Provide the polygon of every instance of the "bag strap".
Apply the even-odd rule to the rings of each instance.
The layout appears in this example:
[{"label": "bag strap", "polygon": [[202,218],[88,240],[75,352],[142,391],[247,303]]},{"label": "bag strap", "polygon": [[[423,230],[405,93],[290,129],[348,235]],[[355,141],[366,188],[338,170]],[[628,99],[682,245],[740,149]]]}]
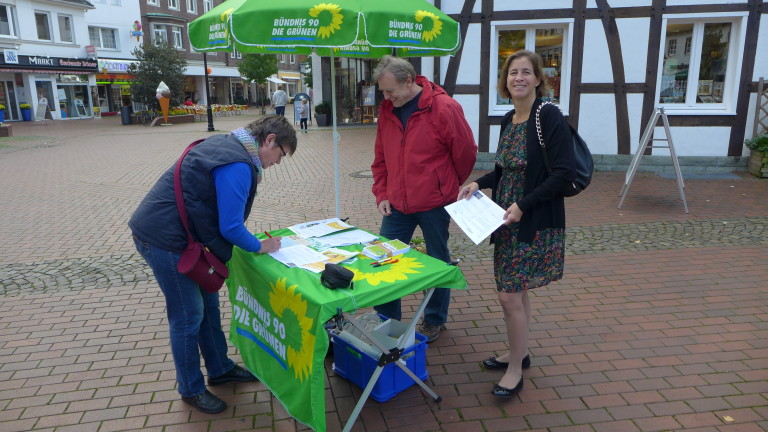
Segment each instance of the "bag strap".
[{"label": "bag strap", "polygon": [[183,159],[192,148],[204,140],[205,139],[200,139],[191,143],[185,150],[176,163],[174,174],[174,190],[177,207],[182,223],[188,235],[188,244],[195,243],[191,235],[188,225],[188,220],[184,205],[181,185],[180,172]]},{"label": "bag strap", "polygon": [[540,114],[541,110],[544,105],[551,104],[551,102],[542,102],[537,108],[535,115],[535,123],[539,142],[542,148],[543,157],[544,163],[548,173],[552,171],[545,144],[542,134],[542,130],[540,118]]}]

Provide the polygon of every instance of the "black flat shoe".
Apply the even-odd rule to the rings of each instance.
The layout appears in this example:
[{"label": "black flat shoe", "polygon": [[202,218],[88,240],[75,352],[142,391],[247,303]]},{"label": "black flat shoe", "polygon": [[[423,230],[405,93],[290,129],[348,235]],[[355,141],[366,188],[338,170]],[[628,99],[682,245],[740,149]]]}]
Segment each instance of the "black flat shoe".
[{"label": "black flat shoe", "polygon": [[[481,364],[487,369],[492,370],[496,370],[505,369],[509,366],[509,362],[503,362],[499,361],[494,357],[490,357],[482,361]],[[522,361],[522,369],[526,369],[530,368],[531,364],[530,355],[526,355],[526,357]]]},{"label": "black flat shoe", "polygon": [[258,379],[247,370],[237,365],[235,365],[230,371],[218,377],[208,379],[208,385],[213,386],[217,386],[230,383],[240,383],[256,381]]},{"label": "black flat shoe", "polygon": [[215,414],[223,411],[227,408],[227,404],[222,400],[208,391],[207,389],[205,392],[199,395],[191,397],[182,397],[183,401],[191,405],[199,411],[209,414]]},{"label": "black flat shoe", "polygon": [[510,398],[514,396],[520,392],[523,388],[524,382],[523,378],[521,377],[520,381],[515,387],[511,389],[503,387],[497,384],[493,388],[492,392],[495,396],[503,398]]}]

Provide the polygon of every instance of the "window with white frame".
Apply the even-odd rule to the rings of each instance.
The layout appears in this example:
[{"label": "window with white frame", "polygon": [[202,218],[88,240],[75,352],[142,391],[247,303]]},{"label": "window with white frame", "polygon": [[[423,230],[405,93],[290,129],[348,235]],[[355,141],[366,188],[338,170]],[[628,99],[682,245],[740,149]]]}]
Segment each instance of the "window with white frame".
[{"label": "window with white frame", "polygon": [[115,29],[90,26],[88,27],[90,44],[97,48],[115,50],[117,49],[117,30]]},{"label": "window with white frame", "polygon": [[[734,95],[741,66],[741,60],[738,54],[743,46],[746,14],[706,16],[700,14],[682,16],[678,15],[665,17],[663,41],[664,45],[664,55],[660,62],[658,89],[658,100],[668,110],[685,109],[733,110]],[[681,44],[685,46],[683,50],[670,48]]]},{"label": "window with white frame", "polygon": [[179,0],[168,0],[168,8],[174,10],[179,10]]},{"label": "window with white frame", "polygon": [[289,63],[294,64],[296,63],[296,56],[294,55],[289,55]]},{"label": "window with white frame", "polygon": [[150,5],[157,6],[158,4],[158,0],[147,0],[147,4]]},{"label": "window with white frame", "polygon": [[210,11],[213,7],[213,0],[203,0],[203,6],[204,12],[206,12]]},{"label": "window with white frame", "polygon": [[178,50],[183,50],[182,27],[178,26],[170,26],[171,30],[173,43],[173,47]]},{"label": "window with white frame", "polygon": [[502,68],[507,57],[516,52],[523,49],[538,53],[541,57],[543,62],[543,72],[548,84],[549,90],[546,98],[559,105],[566,112],[569,93],[570,55],[572,48],[572,32],[573,18],[562,20],[512,21],[495,22],[491,24],[492,44],[491,49],[489,99],[489,115],[503,115],[512,108],[512,100],[501,97],[496,87]]},{"label": "window with white frame", "polygon": [[50,15],[46,12],[40,12],[36,11],[34,14],[37,33],[37,38],[40,40],[52,40],[51,34]]},{"label": "window with white frame", "polygon": [[16,37],[17,33],[15,23],[16,25],[15,9],[13,6],[5,5],[0,5],[0,36],[5,36]]},{"label": "window with white frame", "polygon": [[60,14],[57,16],[58,22],[60,41],[63,42],[74,42],[74,38],[72,28],[72,17],[67,15],[62,15]]},{"label": "window with white frame", "polygon": [[168,34],[167,29],[165,25],[153,24],[153,34],[152,41],[154,45],[168,44]]},{"label": "window with white frame", "polygon": [[190,13],[197,13],[197,0],[187,0],[187,11]]}]

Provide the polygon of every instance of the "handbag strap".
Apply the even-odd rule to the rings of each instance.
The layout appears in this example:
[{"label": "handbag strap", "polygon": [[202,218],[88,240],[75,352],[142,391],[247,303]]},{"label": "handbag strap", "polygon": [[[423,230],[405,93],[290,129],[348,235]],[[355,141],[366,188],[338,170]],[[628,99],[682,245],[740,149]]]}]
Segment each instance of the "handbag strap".
[{"label": "handbag strap", "polygon": [[177,207],[182,223],[188,235],[188,244],[195,243],[191,235],[188,224],[188,220],[184,205],[181,185],[180,172],[183,159],[192,148],[204,140],[205,139],[200,139],[191,143],[185,150],[176,163],[174,174],[174,190]]},{"label": "handbag strap", "polygon": [[544,162],[547,172],[552,173],[551,165],[548,156],[544,140],[543,140],[541,123],[540,118],[540,114],[541,110],[544,105],[550,104],[555,105],[550,102],[542,102],[537,108],[535,115],[535,124],[539,142],[542,148],[543,158]]}]

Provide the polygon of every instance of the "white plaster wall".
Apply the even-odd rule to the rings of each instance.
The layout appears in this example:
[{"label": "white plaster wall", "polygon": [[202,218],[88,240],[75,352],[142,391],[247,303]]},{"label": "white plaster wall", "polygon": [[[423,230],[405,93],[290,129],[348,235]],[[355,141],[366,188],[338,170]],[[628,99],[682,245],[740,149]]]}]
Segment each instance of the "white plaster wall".
[{"label": "white plaster wall", "polygon": [[646,18],[634,18],[630,19],[621,19],[617,20],[617,26],[619,33],[624,69],[625,79],[627,83],[643,83],[645,80],[645,75],[647,60],[647,48],[649,36],[648,33],[649,29],[650,19]]},{"label": "white plaster wall", "polygon": [[[609,0],[608,5],[614,8],[623,7],[628,7],[649,6],[652,4],[652,0]],[[597,5],[595,0],[587,0],[587,8],[596,8]]]},{"label": "white plaster wall", "polygon": [[582,83],[609,83],[613,82],[613,78],[606,37],[602,24],[600,20],[586,20],[585,27],[584,57],[582,72]]},{"label": "white plaster wall", "polygon": [[[728,151],[728,145],[730,137],[730,127],[671,127],[670,131],[675,149],[678,156],[726,156]],[[653,155],[669,155],[668,149],[653,149]],[[664,128],[656,127],[655,132],[657,138],[665,138]]]},{"label": "white plaster wall", "polygon": [[[747,3],[747,0],[696,0],[695,4],[700,5],[705,5],[728,4],[743,4]],[[690,0],[667,0],[667,6],[688,6],[695,3]]]},{"label": "white plaster wall", "polygon": [[[465,2],[464,0],[443,0],[441,3],[441,9],[444,13],[449,14],[459,14],[461,11]],[[477,13],[481,12],[482,4],[482,0],[476,0],[473,6],[473,12]],[[433,4],[435,2],[431,1],[429,2]]]},{"label": "white plaster wall", "polygon": [[468,29],[466,37],[463,43],[465,47],[462,52],[462,56],[456,80],[457,84],[478,84],[480,81],[480,76],[481,50],[476,48],[480,46],[481,30],[481,24],[471,24]]},{"label": "white plaster wall", "polygon": [[[628,94],[627,98],[630,133],[630,150],[634,153],[639,143],[642,134],[647,124],[641,124],[642,118],[643,94]],[[618,146],[618,142],[616,142],[616,146],[613,152],[617,152]],[[584,115],[582,110],[582,116]]]},{"label": "white plaster wall", "polygon": [[501,126],[499,125],[491,125],[489,129],[489,153],[496,153],[498,146],[498,141],[500,136],[500,132]]},{"label": "white plaster wall", "polygon": [[462,107],[467,122],[472,130],[475,142],[479,145],[478,139],[479,121],[479,95],[455,95],[454,98]]},{"label": "white plaster wall", "polygon": [[616,123],[616,117],[615,100],[613,95],[601,94],[586,94],[581,96],[581,103],[578,128],[579,134],[587,143],[590,149],[593,154],[617,154]]},{"label": "white plaster wall", "polygon": [[[130,53],[148,37],[151,37],[151,29],[141,29],[145,33],[138,42],[136,37],[131,37],[133,22],[137,20],[141,21],[139,2],[127,0],[122,2],[119,6],[110,4],[100,3],[93,3],[97,9],[88,10],[85,14],[85,40],[81,42],[84,45],[90,45],[88,34],[87,27],[91,26],[117,29],[117,50],[97,49],[97,53],[100,58],[107,58],[130,59],[135,57]],[[186,10],[186,1],[181,1],[183,9]],[[201,3],[198,7],[202,7]]]},{"label": "white plaster wall", "polygon": [[[551,9],[571,9],[573,6],[573,0],[543,0],[531,1],[509,0],[494,0],[493,10],[497,11],[514,10],[528,10]],[[480,0],[476,1],[480,4]]]},{"label": "white plaster wall", "polygon": [[758,37],[755,61],[755,65],[753,75],[753,81],[758,81],[761,76],[768,82],[768,14],[762,14],[761,18],[760,27],[761,30]]},{"label": "white plaster wall", "polygon": [[[88,30],[84,20],[84,8],[80,6],[75,6],[56,3],[40,2],[16,2],[16,8],[17,28],[19,37],[17,41],[19,45],[19,54],[24,55],[72,58],[86,57],[85,46],[89,44]],[[52,41],[42,41],[37,38],[37,34],[34,15],[36,11],[48,12],[51,31]],[[57,14],[64,14],[72,17],[72,24],[75,43],[60,42]]]}]

